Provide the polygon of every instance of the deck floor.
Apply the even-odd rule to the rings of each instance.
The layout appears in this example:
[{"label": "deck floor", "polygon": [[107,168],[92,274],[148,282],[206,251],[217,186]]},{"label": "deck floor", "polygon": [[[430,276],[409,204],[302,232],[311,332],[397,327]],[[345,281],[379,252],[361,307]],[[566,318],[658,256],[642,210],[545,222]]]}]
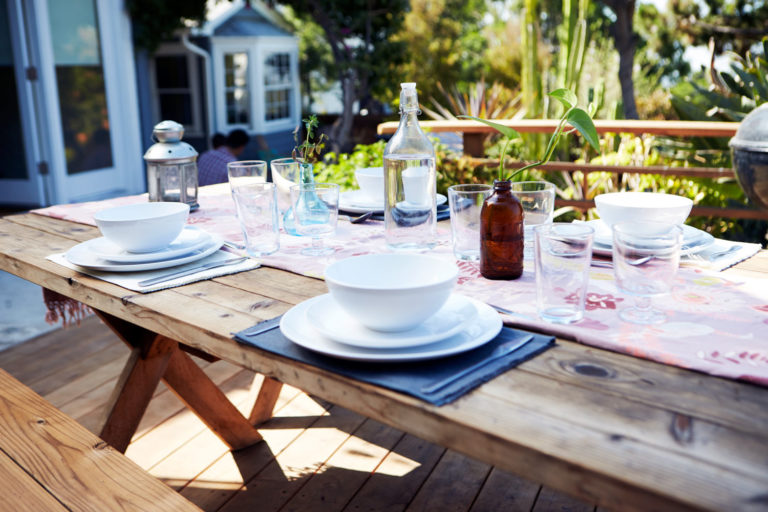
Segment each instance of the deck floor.
[{"label": "deck floor", "polygon": [[[173,394],[160,385],[125,455],[206,511],[356,511],[360,510],[405,511],[595,511],[595,507],[407,434],[284,385],[277,407],[276,417],[260,428],[266,442],[232,453]],[[0,366],[93,432],[97,428],[103,404],[107,401],[129,351],[96,317],[89,317],[78,327],[60,329],[0,352]],[[249,412],[259,380],[253,373],[222,361],[211,363],[197,361],[245,415]]]}]

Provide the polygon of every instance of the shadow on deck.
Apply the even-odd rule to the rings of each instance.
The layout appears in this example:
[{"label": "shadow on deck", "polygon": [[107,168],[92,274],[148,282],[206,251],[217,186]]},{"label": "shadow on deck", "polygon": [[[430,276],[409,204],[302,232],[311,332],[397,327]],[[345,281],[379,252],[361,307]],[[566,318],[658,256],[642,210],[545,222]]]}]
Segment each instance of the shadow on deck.
[{"label": "shadow on deck", "polygon": [[[206,511],[273,510],[364,510],[507,511],[526,510],[594,511],[594,507],[407,434],[284,385],[276,410],[276,417],[260,428],[266,442],[233,453],[162,385],[158,389],[125,455]],[[0,352],[0,366],[93,432],[98,428],[102,405],[106,403],[129,351],[95,316],[75,328],[59,329]],[[223,361],[211,363],[195,360],[209,376],[246,415],[252,405],[260,377]]]}]

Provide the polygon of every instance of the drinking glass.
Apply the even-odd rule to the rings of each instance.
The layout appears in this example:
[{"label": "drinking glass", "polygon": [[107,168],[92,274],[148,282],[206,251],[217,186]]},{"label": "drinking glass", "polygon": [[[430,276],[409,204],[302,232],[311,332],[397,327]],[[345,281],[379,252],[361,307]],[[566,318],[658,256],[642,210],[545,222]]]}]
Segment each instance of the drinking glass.
[{"label": "drinking glass", "polygon": [[479,261],[480,255],[480,214],[484,201],[492,192],[492,186],[484,184],[466,184],[462,185],[455,185],[448,188],[448,196],[450,212],[453,249],[454,254],[457,259],[467,261]]},{"label": "drinking glass", "polygon": [[524,211],[524,238],[525,254],[527,258],[531,258],[533,253],[534,237],[533,230],[536,225],[553,223],[553,217],[555,198],[555,188],[554,184],[544,181],[530,181],[526,182],[511,182],[511,192],[517,197],[521,204]]},{"label": "drinking glass", "polygon": [[234,180],[230,179],[231,192],[236,208],[236,214],[241,227],[247,252],[254,257],[259,257],[276,252],[279,248],[279,220],[277,206],[276,188],[274,184],[257,181],[248,181],[240,178]]},{"label": "drinking glass", "polygon": [[619,315],[622,320],[638,324],[654,324],[663,323],[666,319],[666,314],[652,307],[652,297],[659,296],[669,293],[678,270],[682,237],[682,230],[680,226],[666,223],[636,222],[614,224],[613,229],[613,245],[612,252],[615,278],[618,288],[635,297],[635,306],[621,310]]},{"label": "drinking glass", "polygon": [[535,242],[535,274],[537,294],[537,308],[539,315],[543,320],[554,323],[566,324],[582,320],[584,313],[586,296],[589,280],[594,229],[582,223],[553,223],[536,226],[534,230]]},{"label": "drinking glass", "polygon": [[319,256],[331,254],[336,249],[323,246],[323,238],[335,233],[338,218],[339,188],[338,184],[310,183],[304,183],[291,186],[290,190],[294,214],[295,225],[299,234],[312,237],[312,246],[302,250],[301,254],[312,256]]},{"label": "drinking glass", "polygon": [[267,174],[267,162],[259,160],[250,160],[246,161],[236,161],[227,163],[228,176],[230,184],[241,179],[249,183],[258,182],[266,182]]},{"label": "drinking glass", "polygon": [[297,161],[291,157],[272,160],[270,164],[272,176],[272,181],[277,185],[278,198],[280,202],[280,210],[283,214],[290,206],[290,187],[300,181],[299,177],[300,169]]}]

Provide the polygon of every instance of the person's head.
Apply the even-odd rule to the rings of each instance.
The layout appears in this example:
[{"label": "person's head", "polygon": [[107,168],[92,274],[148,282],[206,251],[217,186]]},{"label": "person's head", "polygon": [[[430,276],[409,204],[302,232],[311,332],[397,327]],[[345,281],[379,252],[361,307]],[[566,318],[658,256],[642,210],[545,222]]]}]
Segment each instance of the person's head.
[{"label": "person's head", "polygon": [[238,156],[242,153],[249,141],[249,135],[243,129],[234,129],[228,135],[226,141],[226,145],[229,150],[234,156]]},{"label": "person's head", "polygon": [[220,147],[225,145],[227,141],[227,137],[223,134],[218,132],[213,135],[211,140],[213,149],[216,149]]}]

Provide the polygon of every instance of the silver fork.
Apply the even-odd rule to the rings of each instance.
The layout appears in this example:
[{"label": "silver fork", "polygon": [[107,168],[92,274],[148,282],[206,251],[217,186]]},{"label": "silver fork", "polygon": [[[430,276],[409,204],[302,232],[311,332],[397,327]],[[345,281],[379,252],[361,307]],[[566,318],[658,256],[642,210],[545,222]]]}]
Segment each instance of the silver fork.
[{"label": "silver fork", "polygon": [[723,257],[730,254],[737,252],[741,250],[742,246],[738,245],[733,245],[727,249],[716,252],[709,255],[708,258],[709,261],[714,261]]}]

